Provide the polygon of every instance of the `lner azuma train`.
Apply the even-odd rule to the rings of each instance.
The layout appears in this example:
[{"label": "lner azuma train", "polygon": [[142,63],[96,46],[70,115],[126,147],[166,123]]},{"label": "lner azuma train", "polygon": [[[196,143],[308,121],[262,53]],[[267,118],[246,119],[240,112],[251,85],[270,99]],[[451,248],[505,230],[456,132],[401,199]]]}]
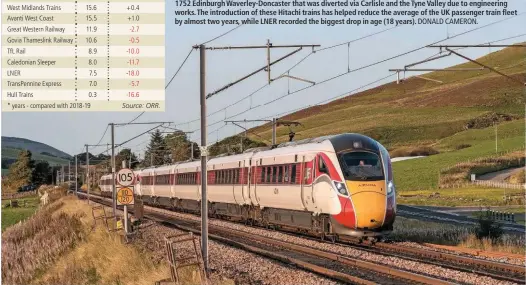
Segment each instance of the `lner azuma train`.
[{"label": "lner azuma train", "polygon": [[[213,217],[240,220],[250,223],[277,228],[291,228],[298,231],[323,237],[335,238],[341,235],[375,239],[391,232],[396,214],[395,188],[390,157],[387,150],[378,142],[366,136],[358,134],[341,134],[281,144],[275,148],[257,149],[248,150],[241,154],[212,158],[207,161],[208,201],[209,214]],[[140,199],[147,205],[169,208],[178,211],[199,213],[201,200],[201,161],[192,161],[134,171],[138,181],[134,188],[136,199]],[[111,196],[111,174],[102,177],[100,185],[105,196]]]}]

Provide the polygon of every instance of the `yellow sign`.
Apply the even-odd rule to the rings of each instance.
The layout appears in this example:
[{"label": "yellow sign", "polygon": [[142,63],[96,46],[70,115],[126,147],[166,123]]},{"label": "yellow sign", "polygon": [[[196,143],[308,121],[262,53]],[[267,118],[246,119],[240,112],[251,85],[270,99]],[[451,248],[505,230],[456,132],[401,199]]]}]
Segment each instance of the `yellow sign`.
[{"label": "yellow sign", "polygon": [[129,188],[123,187],[125,188],[120,188],[117,193],[117,201],[118,205],[133,205],[134,203],[134,199],[133,190]]},{"label": "yellow sign", "polygon": [[120,220],[118,220],[116,226],[117,229],[122,229],[123,228],[122,223],[122,221]]}]

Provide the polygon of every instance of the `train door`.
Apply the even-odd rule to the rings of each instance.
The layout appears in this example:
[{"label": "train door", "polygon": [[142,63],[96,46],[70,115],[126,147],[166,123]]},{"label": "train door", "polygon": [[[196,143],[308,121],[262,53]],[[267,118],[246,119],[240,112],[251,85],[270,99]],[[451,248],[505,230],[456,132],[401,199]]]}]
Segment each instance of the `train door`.
[{"label": "train door", "polygon": [[151,185],[151,196],[154,197],[156,196],[155,193],[156,177],[156,173],[155,169],[152,169],[150,175],[151,173],[151,177],[152,181],[150,185]]},{"label": "train door", "polygon": [[171,168],[169,172],[169,181],[171,197],[173,198],[176,197],[175,188],[175,167],[173,168]]},{"label": "train door", "polygon": [[305,166],[305,157],[303,154],[300,166],[300,173],[299,177],[301,190],[301,197],[302,203],[305,209],[307,209],[308,201],[308,190],[306,185],[305,184],[305,179],[304,181],[306,167]]},{"label": "train door", "polygon": [[261,163],[261,159],[255,161],[255,165],[250,167],[253,169],[251,170],[252,184],[250,187],[249,197],[252,204],[255,205],[259,205],[259,203],[257,197],[257,190],[258,184],[257,186],[258,174],[258,170],[257,172],[258,167]]},{"label": "train door", "polygon": [[302,200],[304,207],[310,211],[312,211],[315,206],[313,195],[314,187],[313,188],[314,167],[313,167],[315,160],[311,161],[307,161],[308,157],[304,156],[302,158],[300,178]]},{"label": "train door", "polygon": [[[252,180],[252,172],[251,159],[249,159],[247,163],[246,159],[244,165],[245,166],[244,171],[246,171],[246,173],[244,173],[243,180],[243,197],[246,203],[250,203],[250,191]],[[246,176],[246,181],[245,179]]]},{"label": "train door", "polygon": [[194,173],[190,173],[188,174],[193,175],[192,179],[195,184],[195,187],[196,195],[198,198],[198,200],[202,200],[202,186],[199,167],[196,167],[195,171]]},{"label": "train door", "polygon": [[237,169],[233,169],[233,192],[234,198],[237,204],[242,205],[246,203],[244,197],[243,193],[243,189],[244,185],[243,184],[243,180],[245,173],[245,161],[239,161]]}]

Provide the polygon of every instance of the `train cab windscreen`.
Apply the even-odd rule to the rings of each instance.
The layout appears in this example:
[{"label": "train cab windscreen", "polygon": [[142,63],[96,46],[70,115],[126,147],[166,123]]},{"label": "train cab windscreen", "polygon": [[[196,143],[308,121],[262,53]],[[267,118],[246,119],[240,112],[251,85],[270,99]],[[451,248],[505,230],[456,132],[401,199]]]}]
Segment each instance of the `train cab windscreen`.
[{"label": "train cab windscreen", "polygon": [[384,178],[381,159],[378,155],[370,152],[361,152],[351,152],[345,153],[340,155],[340,161],[342,165],[342,169],[346,180],[357,181],[372,181],[383,180]]}]

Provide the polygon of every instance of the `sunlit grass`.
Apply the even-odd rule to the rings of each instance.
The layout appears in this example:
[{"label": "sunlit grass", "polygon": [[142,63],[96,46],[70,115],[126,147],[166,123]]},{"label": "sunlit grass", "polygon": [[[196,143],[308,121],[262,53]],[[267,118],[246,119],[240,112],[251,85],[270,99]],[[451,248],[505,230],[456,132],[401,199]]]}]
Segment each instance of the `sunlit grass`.
[{"label": "sunlit grass", "polygon": [[[448,206],[452,207],[457,206],[479,206],[484,207],[489,206],[524,205],[524,190],[518,189],[489,188],[477,187],[465,187],[463,188],[425,190],[407,191],[398,194],[397,203],[404,204],[435,206]],[[504,195],[513,195],[516,199],[508,202],[504,199]]]},{"label": "sunlit grass", "polygon": [[524,254],[526,244],[524,235],[503,234],[498,240],[494,241],[487,239],[477,239],[474,233],[476,226],[456,225],[417,220],[400,217],[397,217],[394,225],[394,229],[390,239],[401,241],[409,241],[423,243],[433,243],[437,244],[459,246],[469,248],[474,248],[489,251],[495,251],[520,254]]}]

